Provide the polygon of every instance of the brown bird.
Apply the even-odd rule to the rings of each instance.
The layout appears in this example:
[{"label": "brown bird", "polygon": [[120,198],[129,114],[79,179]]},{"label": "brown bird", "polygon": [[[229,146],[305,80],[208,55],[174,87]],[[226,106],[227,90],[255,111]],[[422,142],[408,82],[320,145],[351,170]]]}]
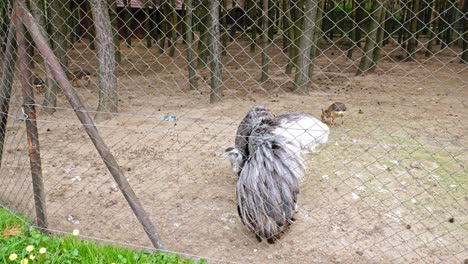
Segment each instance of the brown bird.
[{"label": "brown bird", "polygon": [[44,87],[45,83],[44,82],[41,78],[37,77],[35,77],[33,83],[35,87],[38,91],[42,93],[43,91],[44,93]]},{"label": "brown bird", "polygon": [[321,116],[322,122],[326,123],[332,126],[336,125],[336,120],[339,116],[342,120],[341,124],[345,123],[343,117],[347,109],[345,105],[346,104],[344,104],[340,102],[335,102],[326,109],[328,110],[322,110],[322,114]]}]

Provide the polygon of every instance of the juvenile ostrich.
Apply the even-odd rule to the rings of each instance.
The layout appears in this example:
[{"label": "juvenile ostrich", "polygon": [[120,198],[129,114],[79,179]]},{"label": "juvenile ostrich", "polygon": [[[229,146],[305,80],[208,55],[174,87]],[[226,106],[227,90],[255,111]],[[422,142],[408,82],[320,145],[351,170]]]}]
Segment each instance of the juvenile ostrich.
[{"label": "juvenile ostrich", "polygon": [[296,114],[283,115],[276,117],[266,108],[258,106],[251,109],[242,120],[237,132],[235,143],[235,147],[226,149],[223,155],[230,160],[234,174],[238,176],[236,191],[238,213],[244,225],[254,232],[259,242],[264,237],[268,243],[274,243],[294,220],[294,215],[297,208],[296,202],[299,191],[299,185],[304,173],[305,165],[303,154],[314,149],[318,144],[327,142],[329,131],[328,127],[316,119],[306,115]]}]

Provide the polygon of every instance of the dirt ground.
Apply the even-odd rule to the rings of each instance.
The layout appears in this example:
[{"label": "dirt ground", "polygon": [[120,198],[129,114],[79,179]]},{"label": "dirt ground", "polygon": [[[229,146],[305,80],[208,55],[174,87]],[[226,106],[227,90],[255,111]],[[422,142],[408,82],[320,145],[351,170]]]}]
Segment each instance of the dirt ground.
[{"label": "dirt ground", "polygon": [[[248,42],[230,44],[223,59],[224,103],[209,105],[209,73],[207,69],[200,70],[200,90],[194,91],[188,89],[184,47],[180,45],[174,59],[158,53],[155,47],[149,52],[141,42],[131,48],[123,47],[124,58],[118,71],[119,79],[120,112],[110,120],[97,123],[99,131],[115,156],[170,251],[206,258],[211,262],[280,263],[461,263],[468,258],[468,182],[466,165],[468,161],[468,107],[468,66],[454,61],[456,49],[450,48],[440,52],[436,58],[425,58],[423,49],[418,56],[418,62],[403,62],[399,60],[400,50],[390,45],[385,49],[388,54],[378,66],[375,74],[356,78],[355,73],[361,53],[356,50],[353,61],[346,59],[344,52],[334,44],[319,57],[308,97],[291,94],[291,77],[284,74],[286,60],[277,47],[270,49],[273,59],[270,69],[271,79],[263,83],[258,82],[260,71],[260,53],[249,53]],[[299,211],[296,222],[275,246],[257,242],[254,237],[241,223],[237,215],[234,189],[236,180],[227,161],[215,155],[234,143],[234,136],[239,122],[247,110],[254,105],[265,105],[275,113],[307,113],[319,118],[320,110],[335,101],[345,102],[349,110],[342,126],[333,127],[328,143],[320,147],[318,153],[307,156],[308,169],[299,196]],[[64,97],[59,95],[59,110],[52,115],[38,107],[38,124],[49,221],[51,230],[69,232],[77,227],[84,236],[108,242],[123,243],[127,246],[151,246],[147,238]],[[33,218],[34,214],[24,123],[14,119],[21,115],[19,83],[15,82],[0,182],[0,202]],[[96,74],[96,55],[81,44],[70,51],[71,70],[84,67]],[[90,86],[76,88],[87,109],[93,112],[97,105],[97,79],[94,75]],[[177,122],[159,120],[162,115],[176,115]],[[41,60],[34,72],[44,77]],[[43,103],[43,94],[36,94],[37,104]]]}]

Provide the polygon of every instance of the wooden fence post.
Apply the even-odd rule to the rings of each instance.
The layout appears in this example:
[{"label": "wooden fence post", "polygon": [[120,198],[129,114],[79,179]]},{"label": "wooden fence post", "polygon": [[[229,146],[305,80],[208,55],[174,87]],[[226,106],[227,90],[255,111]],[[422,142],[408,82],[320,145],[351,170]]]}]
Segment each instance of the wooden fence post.
[{"label": "wooden fence post", "polygon": [[20,18],[30,33],[41,55],[49,66],[54,78],[72,106],[77,116],[100,155],[104,162],[123,194],[153,245],[157,250],[164,249],[164,245],[160,237],[136,195],[124,175],[122,170],[107,146],[101,137],[90,115],[83,106],[78,96],[74,93],[73,89],[62,68],[57,58],[52,51],[43,35],[42,35],[37,22],[25,7],[24,0],[18,0],[21,7],[21,13]]},{"label": "wooden fence post", "polygon": [[[30,69],[30,61],[28,51],[29,45],[25,35],[26,33],[23,23],[19,23],[18,18],[15,18],[16,36],[18,43],[18,58],[21,78],[23,102],[23,107],[26,119],[25,121],[26,127],[28,147],[33,186],[37,225],[45,231],[47,227],[47,219],[44,187],[42,173],[39,144],[34,97],[32,85],[32,73]],[[18,2],[15,2],[15,8],[16,14],[19,18],[22,12]]]}]

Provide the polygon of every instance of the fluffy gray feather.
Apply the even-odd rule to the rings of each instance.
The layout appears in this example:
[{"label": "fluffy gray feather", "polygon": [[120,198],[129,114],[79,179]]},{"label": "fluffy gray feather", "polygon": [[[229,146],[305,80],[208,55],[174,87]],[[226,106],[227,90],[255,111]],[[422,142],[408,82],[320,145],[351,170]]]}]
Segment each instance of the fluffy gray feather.
[{"label": "fluffy gray feather", "polygon": [[249,155],[248,141],[253,129],[257,126],[262,119],[266,118],[270,118],[274,117],[273,113],[269,111],[269,110],[262,106],[255,106],[249,110],[241,122],[237,130],[236,134],[235,143],[235,147],[240,153],[244,158],[240,164],[241,169],[245,160]]},{"label": "fluffy gray feather", "polygon": [[257,238],[266,238],[269,243],[274,243],[291,222],[295,213],[297,197],[299,190],[299,183],[303,176],[304,163],[299,144],[281,135],[276,135],[272,132],[277,126],[277,122],[274,117],[262,117],[253,128],[248,139],[248,157],[245,161],[237,183],[236,190],[238,205],[238,211],[243,223],[256,234]]}]

